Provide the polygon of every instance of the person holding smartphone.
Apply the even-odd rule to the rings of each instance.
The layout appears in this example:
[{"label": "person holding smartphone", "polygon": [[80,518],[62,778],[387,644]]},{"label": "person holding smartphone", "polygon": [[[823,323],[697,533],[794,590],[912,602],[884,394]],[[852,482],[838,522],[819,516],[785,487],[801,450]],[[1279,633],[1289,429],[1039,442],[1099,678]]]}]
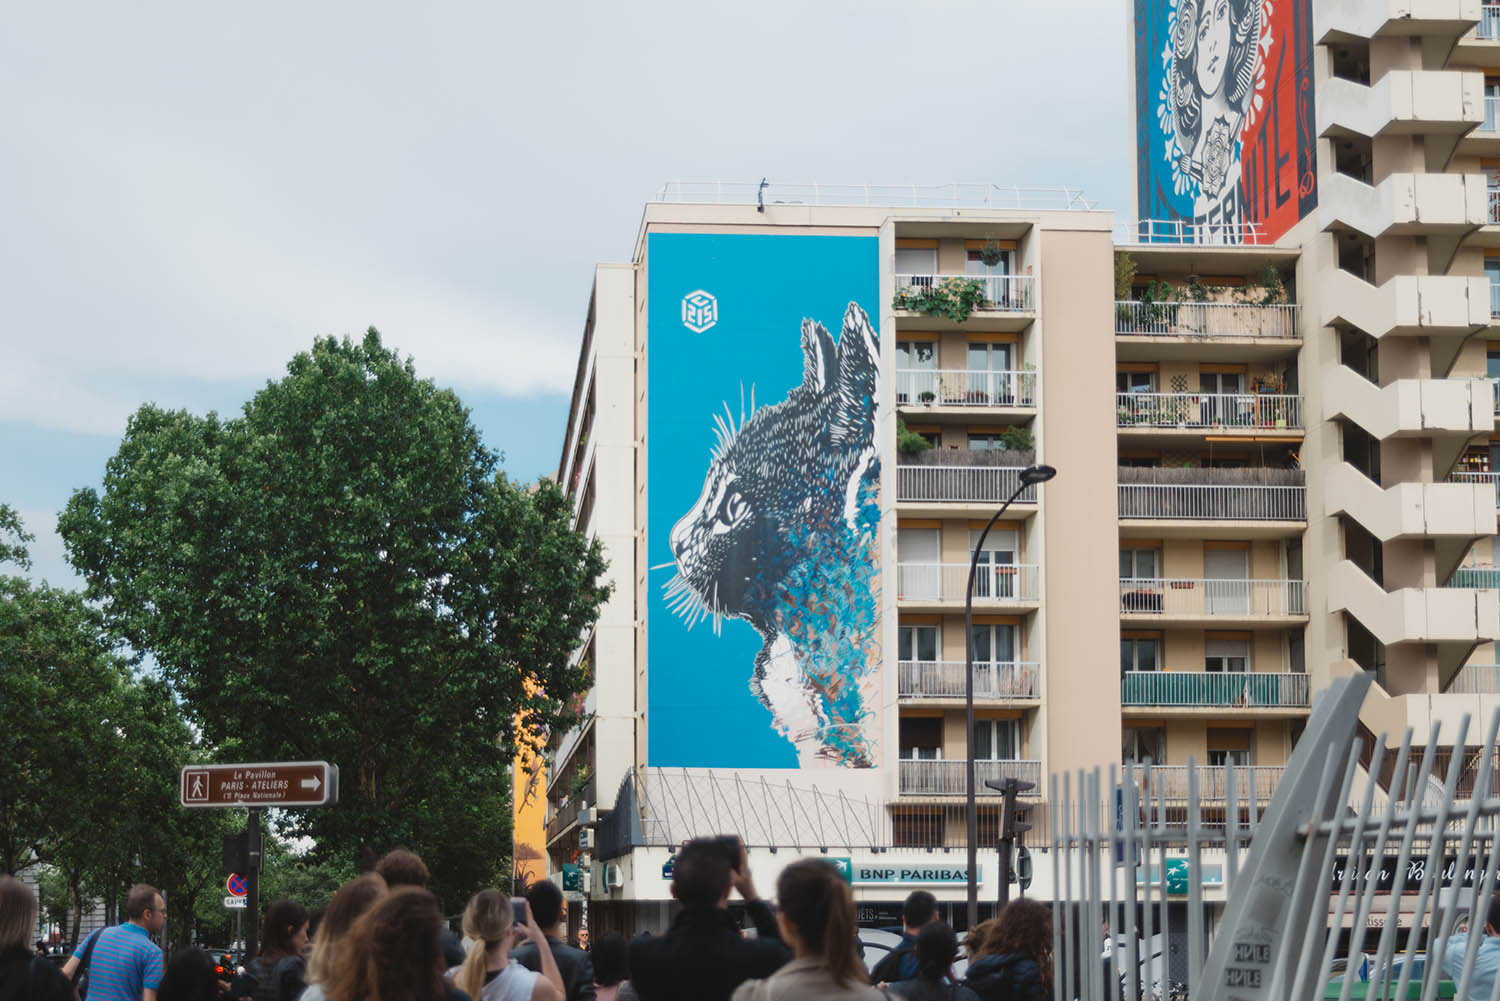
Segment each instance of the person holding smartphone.
[{"label": "person holding smartphone", "polygon": [[[773,910],[756,892],[744,846],[737,836],[689,840],[676,855],[671,891],[683,909],[664,936],[637,936],[630,948],[631,982],[642,1001],[726,1001],[740,984],[751,979],[768,977],[792,959],[792,952],[783,940]],[[739,893],[754,924],[757,937],[745,939],[727,909],[732,890]]]},{"label": "person holding smartphone", "polygon": [[562,893],[555,883],[543,879],[528,887],[525,899],[530,913],[544,935],[542,941],[520,945],[513,953],[514,959],[529,970],[541,971],[542,952],[550,952],[562,977],[565,1001],[595,1001],[594,972],[588,953],[566,943],[562,936],[565,930]]},{"label": "person holding smartphone", "polygon": [[[506,898],[498,889],[483,890],[471,899],[462,918],[463,931],[471,940],[469,951],[462,965],[448,972],[453,984],[475,1001],[563,1001],[564,987],[558,967],[545,945],[545,937],[533,918],[524,898]],[[542,947],[541,972],[526,969],[509,954],[514,932]]]}]

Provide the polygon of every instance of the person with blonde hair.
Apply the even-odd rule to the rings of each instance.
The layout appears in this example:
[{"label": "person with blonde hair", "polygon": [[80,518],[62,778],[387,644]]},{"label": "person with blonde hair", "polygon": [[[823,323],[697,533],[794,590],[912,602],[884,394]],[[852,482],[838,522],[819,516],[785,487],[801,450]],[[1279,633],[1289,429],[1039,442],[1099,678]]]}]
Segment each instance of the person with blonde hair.
[{"label": "person with blonde hair", "polygon": [[373,871],[346,883],[333,895],[324,913],[313,940],[306,967],[307,986],[300,1001],[325,1001],[323,986],[339,967],[345,952],[348,933],[360,917],[387,893],[386,881]]},{"label": "person with blonde hair", "polygon": [[10,876],[0,876],[0,998],[4,1001],[76,1001],[76,996],[70,983],[54,963],[33,954],[29,946],[36,926],[37,904],[35,895],[29,886]]},{"label": "person with blonde hair", "polygon": [[[462,923],[463,931],[472,940],[464,964],[449,972],[453,983],[475,1001],[563,1001],[565,993],[561,974],[543,933],[527,906],[527,923],[519,929],[515,928],[512,901],[495,888],[476,893],[466,907]],[[511,939],[517,930],[536,946],[541,972],[531,971],[510,956]]]},{"label": "person with blonde hair", "polygon": [[397,887],[381,898],[356,923],[347,935],[345,951],[322,988],[327,1001],[454,1001],[461,996],[445,980],[441,937],[444,925],[436,899],[428,891],[414,887]]}]

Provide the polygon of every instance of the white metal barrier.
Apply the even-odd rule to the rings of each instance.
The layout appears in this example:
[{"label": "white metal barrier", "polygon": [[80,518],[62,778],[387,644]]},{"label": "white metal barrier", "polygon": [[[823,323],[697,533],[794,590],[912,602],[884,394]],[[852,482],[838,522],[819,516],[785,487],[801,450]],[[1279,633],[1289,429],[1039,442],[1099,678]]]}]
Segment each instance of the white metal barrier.
[{"label": "white metal barrier", "polygon": [[1116,243],[1149,245],[1153,244],[1256,245],[1271,242],[1258,223],[1245,221],[1234,223],[1201,223],[1178,219],[1145,219],[1134,222],[1117,223],[1112,230]]},{"label": "white metal barrier", "polygon": [[1460,668],[1444,691],[1449,693],[1466,694],[1500,694],[1500,665],[1490,664],[1469,664]]},{"label": "white metal barrier", "polygon": [[[966,563],[918,563],[898,562],[898,600],[963,603],[970,566]],[[1039,566],[1031,564],[1009,564],[981,563],[977,568],[974,584],[974,605],[1034,602],[1039,598]]]},{"label": "white metal barrier", "polygon": [[[898,667],[899,696],[903,697],[926,698],[964,698],[966,694],[966,663],[961,661],[900,661]],[[973,666],[973,690],[975,699],[1036,699],[1039,692],[1040,665],[1035,662],[1002,662],[976,661]]]},{"label": "white metal barrier", "polygon": [[1248,338],[1291,339],[1297,337],[1298,304],[1280,304],[1188,302],[1143,302],[1130,300],[1115,302],[1115,330],[1118,335],[1202,338]]},{"label": "white metal barrier", "polygon": [[1117,392],[1117,426],[1124,428],[1140,426],[1198,429],[1224,428],[1301,429],[1301,396],[1281,394],[1238,394]]},{"label": "white metal barrier", "polygon": [[1221,616],[1239,618],[1294,616],[1306,614],[1303,581],[1278,579],[1213,579],[1121,578],[1120,583],[1121,612],[1125,613],[1194,616]]},{"label": "white metal barrier", "polygon": [[898,302],[909,299],[915,301],[925,294],[947,283],[974,282],[982,285],[984,301],[975,308],[982,310],[1007,311],[1031,311],[1034,307],[1034,277],[1029,275],[1009,275],[993,274],[983,275],[895,274],[894,287]]},{"label": "white metal barrier", "polygon": [[[898,500],[909,502],[997,503],[1010,497],[1020,485],[1020,467],[920,465],[898,465]],[[1030,485],[1017,496],[1017,503],[1036,503],[1035,485]]]},{"label": "white metal barrier", "polygon": [[1099,203],[1085,198],[1081,189],[1065,187],[1049,188],[1023,187],[978,183],[960,183],[917,185],[836,184],[724,180],[669,180],[656,192],[655,202],[730,204],[802,204],[826,206],[863,206],[1072,210],[1094,210]]},{"label": "white metal barrier", "polygon": [[1481,19],[1477,27],[1476,33],[1478,38],[1488,40],[1500,40],[1500,4],[1485,3],[1481,7]]},{"label": "white metal barrier", "polygon": [[[920,760],[904,759],[899,761],[899,793],[905,795],[961,796],[966,794],[967,760]],[[1000,780],[1012,778],[1033,784],[1031,795],[1038,795],[1040,788],[1040,760],[1013,759],[1009,760],[975,760],[975,779],[977,793],[987,797],[997,797],[998,793],[984,785],[987,780]]]},{"label": "white metal barrier", "polygon": [[896,403],[903,406],[980,407],[1034,408],[1036,404],[1036,372],[1032,370],[976,370],[898,369],[896,373]]},{"label": "white metal barrier", "polygon": [[1118,517],[1123,518],[1202,520],[1234,520],[1305,521],[1305,486],[1242,484],[1162,484],[1120,483],[1117,488]]}]

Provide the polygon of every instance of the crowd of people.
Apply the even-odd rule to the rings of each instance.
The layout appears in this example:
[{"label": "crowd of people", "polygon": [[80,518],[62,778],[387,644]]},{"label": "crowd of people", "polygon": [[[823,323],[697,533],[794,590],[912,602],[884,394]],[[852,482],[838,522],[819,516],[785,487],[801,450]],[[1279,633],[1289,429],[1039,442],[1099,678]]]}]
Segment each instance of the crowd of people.
[{"label": "crowd of people", "polygon": [[[153,887],[138,884],[127,894],[125,922],[88,935],[61,968],[28,948],[38,912],[34,892],[16,878],[0,877],[0,1001],[804,1001],[937,1001],[1041,1001],[1051,993],[1051,914],[1045,905],[1017,899],[967,935],[969,974],[960,982],[952,972],[959,945],[953,929],[939,919],[933,895],[919,890],[905,902],[902,943],[870,970],[861,954],[851,888],[831,864],[811,858],[788,865],[777,879],[775,909],[757,893],[744,847],[734,837],[688,841],[677,854],[671,891],[682,907],[670,928],[660,935],[598,935],[586,951],[564,942],[563,896],[554,883],[538,882],[520,899],[490,888],[474,895],[462,913],[462,938],[447,927],[420,858],[407,851],[391,852],[369,872],[342,886],[316,915],[292,900],[273,901],[261,921],[258,954],[231,977],[199,948],[176,949],[166,963],[150,937],[166,925],[166,902]],[[728,909],[734,893],[741,898],[754,929],[742,929]]]}]

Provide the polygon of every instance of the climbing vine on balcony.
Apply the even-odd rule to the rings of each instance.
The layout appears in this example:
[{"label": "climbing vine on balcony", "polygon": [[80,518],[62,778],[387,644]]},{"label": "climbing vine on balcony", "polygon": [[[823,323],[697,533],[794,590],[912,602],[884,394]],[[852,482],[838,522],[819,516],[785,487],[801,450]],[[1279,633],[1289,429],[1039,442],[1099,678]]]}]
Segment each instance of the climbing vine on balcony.
[{"label": "climbing vine on balcony", "polygon": [[946,276],[928,285],[911,285],[897,291],[891,308],[916,311],[926,315],[945,318],[955,323],[964,323],[975,309],[985,308],[990,305],[984,280]]}]

